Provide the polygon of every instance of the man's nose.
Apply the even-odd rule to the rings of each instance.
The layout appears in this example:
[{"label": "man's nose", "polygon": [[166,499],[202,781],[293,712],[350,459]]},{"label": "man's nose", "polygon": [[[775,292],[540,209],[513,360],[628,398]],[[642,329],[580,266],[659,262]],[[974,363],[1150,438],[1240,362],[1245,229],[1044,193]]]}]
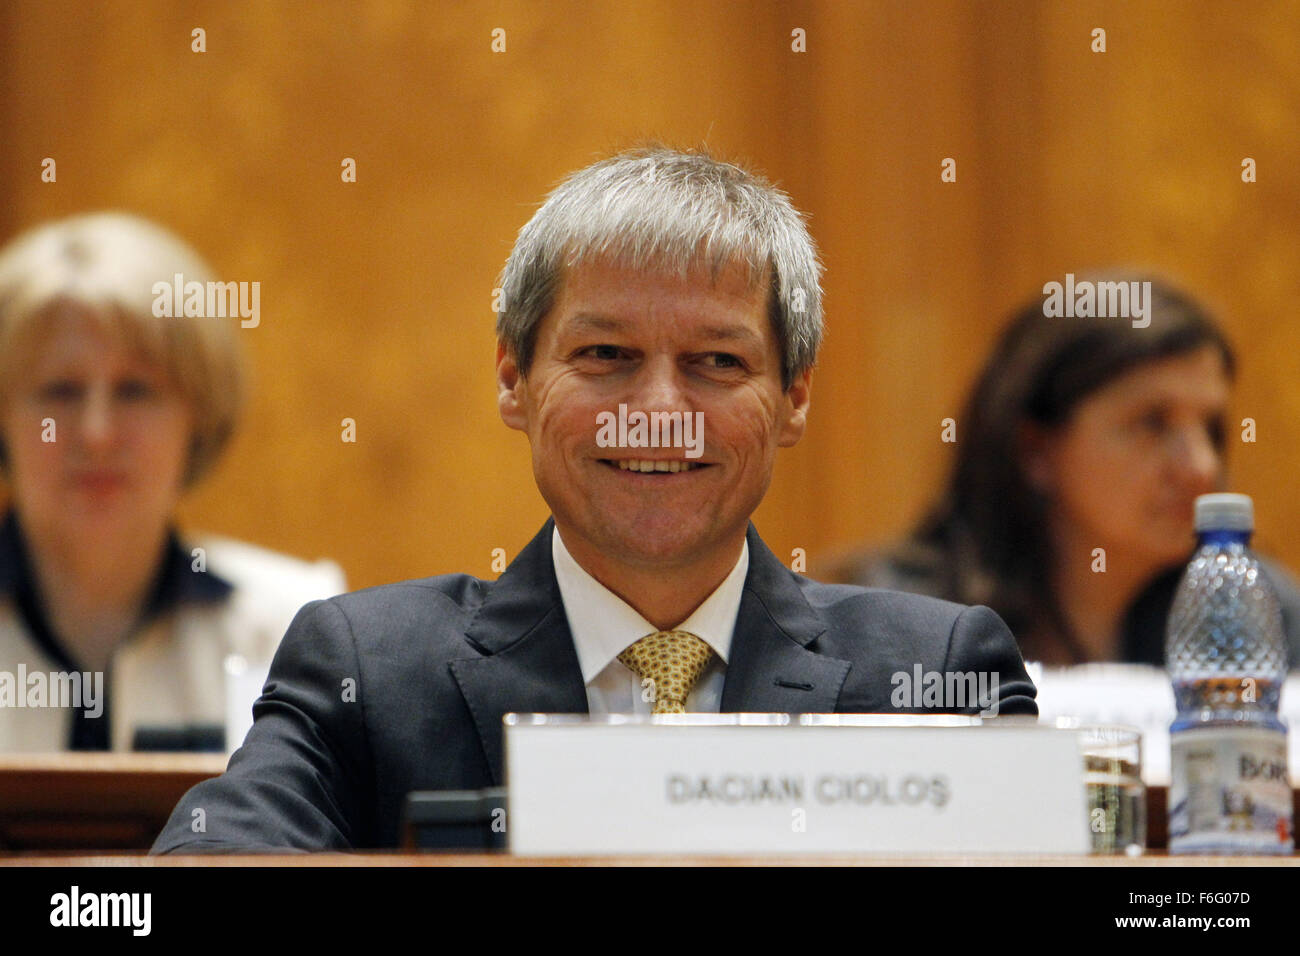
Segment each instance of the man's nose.
[{"label": "man's nose", "polygon": [[635,400],[635,409],[644,410],[682,411],[687,410],[686,384],[684,380],[684,374],[675,361],[665,357],[646,362],[638,379]]}]

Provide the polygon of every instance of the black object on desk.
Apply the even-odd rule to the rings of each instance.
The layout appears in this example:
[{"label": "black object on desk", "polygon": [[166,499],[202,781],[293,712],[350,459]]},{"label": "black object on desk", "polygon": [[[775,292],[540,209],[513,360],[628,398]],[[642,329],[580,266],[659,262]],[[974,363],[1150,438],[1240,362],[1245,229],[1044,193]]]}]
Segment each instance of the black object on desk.
[{"label": "black object on desk", "polygon": [[200,752],[221,753],[225,752],[225,727],[219,724],[190,724],[174,726],[139,726],[134,732],[132,750],[147,752]]},{"label": "black object on desk", "polygon": [[401,829],[404,848],[435,852],[505,852],[507,847],[506,832],[506,792],[503,787],[474,791],[416,791],[408,794],[404,804]]}]

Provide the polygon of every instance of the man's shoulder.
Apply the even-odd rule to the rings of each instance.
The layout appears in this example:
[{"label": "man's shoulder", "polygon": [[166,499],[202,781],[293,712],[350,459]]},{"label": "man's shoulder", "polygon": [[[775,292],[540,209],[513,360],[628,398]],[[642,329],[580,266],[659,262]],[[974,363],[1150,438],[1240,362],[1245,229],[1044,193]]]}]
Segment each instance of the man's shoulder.
[{"label": "man's shoulder", "polygon": [[328,607],[353,625],[379,623],[386,629],[427,628],[467,623],[482,604],[494,582],[458,573],[406,580],[347,592],[316,603]]},{"label": "man's shoulder", "polygon": [[1036,714],[1035,689],[1026,672],[1016,641],[1004,622],[988,607],[962,604],[901,591],[805,581],[799,582],[806,601],[827,627],[817,640],[819,651],[851,661],[853,666],[838,705],[844,710],[869,712],[893,703],[892,690],[899,674],[911,674],[917,666],[927,673],[939,671],[969,675],[990,674],[1000,711],[1009,714]]},{"label": "man's shoulder", "polygon": [[328,641],[370,663],[396,667],[428,664],[431,658],[449,660],[483,653],[469,637],[476,615],[496,583],[466,574],[448,574],[369,587],[311,602],[300,609],[284,641],[307,648],[321,640]]},{"label": "man's shoulder", "polygon": [[930,633],[940,630],[945,634],[959,616],[968,610],[968,606],[933,597],[891,589],[844,584],[830,584],[799,577],[799,587],[811,607],[821,615],[835,623],[846,622],[867,630],[886,627],[892,630],[915,629]]}]

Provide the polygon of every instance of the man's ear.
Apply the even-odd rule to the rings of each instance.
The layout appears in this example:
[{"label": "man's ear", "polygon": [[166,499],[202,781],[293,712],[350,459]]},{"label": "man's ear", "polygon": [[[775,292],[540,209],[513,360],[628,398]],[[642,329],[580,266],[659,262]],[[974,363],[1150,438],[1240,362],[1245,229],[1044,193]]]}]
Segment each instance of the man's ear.
[{"label": "man's ear", "polygon": [[496,365],[498,388],[498,408],[503,421],[510,428],[526,431],[527,421],[522,398],[522,391],[524,387],[524,378],[519,369],[516,358],[503,342],[498,341]]},{"label": "man's ear", "polygon": [[783,420],[780,427],[778,443],[780,447],[791,447],[801,439],[806,426],[807,414],[810,404],[812,373],[812,368],[806,370],[797,377],[783,395],[782,406]]}]

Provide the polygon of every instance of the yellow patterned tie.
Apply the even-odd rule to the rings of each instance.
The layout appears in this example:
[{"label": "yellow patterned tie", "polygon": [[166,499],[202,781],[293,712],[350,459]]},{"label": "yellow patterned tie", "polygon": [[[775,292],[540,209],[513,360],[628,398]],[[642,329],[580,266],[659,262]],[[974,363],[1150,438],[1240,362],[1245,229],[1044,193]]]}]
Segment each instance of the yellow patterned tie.
[{"label": "yellow patterned tie", "polygon": [[653,633],[635,642],[618,655],[618,659],[642,679],[651,681],[650,688],[653,694],[653,715],[686,713],[685,700],[712,657],[713,651],[705,641],[687,631],[673,630]]}]

